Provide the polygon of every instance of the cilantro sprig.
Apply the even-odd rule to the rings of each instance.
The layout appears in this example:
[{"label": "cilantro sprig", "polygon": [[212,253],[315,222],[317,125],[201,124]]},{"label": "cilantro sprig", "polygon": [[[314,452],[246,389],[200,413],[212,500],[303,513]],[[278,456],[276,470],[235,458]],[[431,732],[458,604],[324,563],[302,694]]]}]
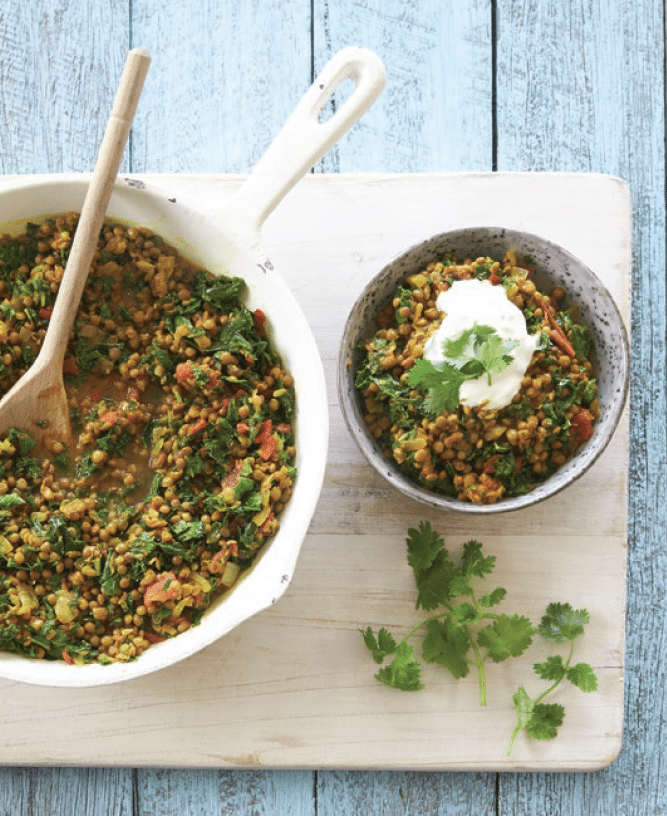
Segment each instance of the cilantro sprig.
[{"label": "cilantro sprig", "polygon": [[517,737],[522,730],[531,738],[542,740],[554,738],[564,720],[565,710],[561,704],[543,702],[565,679],[584,692],[594,692],[599,686],[593,667],[586,663],[573,664],[574,642],[584,634],[585,625],[589,623],[589,613],[584,609],[575,610],[569,603],[550,603],[537,629],[524,615],[499,614],[489,611],[506,597],[506,589],[499,586],[481,595],[476,588],[477,579],[484,579],[493,572],[497,558],[483,554],[481,542],[473,540],[465,542],[459,560],[451,559],[443,538],[425,521],[416,529],[410,529],[406,539],[408,563],[412,567],[417,588],[416,608],[437,611],[416,625],[399,641],[386,627],[380,627],[376,634],[370,626],[359,631],[375,663],[382,666],[374,676],[380,682],[392,688],[408,691],[423,689],[422,665],[412,638],[422,631],[421,660],[443,666],[457,679],[466,677],[476,667],[481,705],[486,705],[486,664],[489,660],[497,663],[522,654],[529,648],[535,633],[551,643],[569,643],[568,655],[555,654],[532,666],[537,675],[552,684],[534,700],[521,685],[512,697],[517,719],[507,750],[509,756]]},{"label": "cilantro sprig", "polygon": [[511,753],[515,741],[519,733],[523,730],[532,738],[540,740],[554,739],[564,720],[565,710],[561,704],[542,702],[546,696],[552,693],[565,679],[584,692],[592,692],[598,688],[598,681],[593,668],[587,663],[572,664],[575,640],[584,634],[584,627],[589,621],[589,614],[585,609],[575,610],[570,604],[550,603],[538,627],[539,634],[545,639],[554,643],[570,643],[570,649],[565,659],[559,654],[551,655],[542,662],[534,664],[533,669],[542,680],[552,681],[551,685],[534,700],[521,685],[513,696],[517,718],[517,722],[510,739],[507,754]]},{"label": "cilantro sprig", "polygon": [[488,384],[491,385],[491,375],[503,371],[513,360],[511,352],[518,342],[501,338],[492,326],[475,324],[469,329],[465,329],[457,338],[446,340],[443,344],[444,356],[449,359],[437,365],[423,358],[416,361],[408,375],[408,382],[414,388],[426,391],[425,412],[431,415],[455,411],[458,406],[461,386],[467,380],[477,379],[486,374]]},{"label": "cilantro sprig", "polygon": [[404,690],[417,690],[423,687],[421,680],[421,665],[410,642],[420,630],[425,630],[421,652],[423,661],[445,666],[456,679],[466,677],[472,667],[477,671],[481,706],[486,704],[486,676],[485,665],[489,660],[497,663],[521,654],[530,646],[535,629],[529,619],[521,615],[498,614],[489,610],[505,598],[505,587],[497,587],[489,593],[479,596],[472,579],[483,579],[494,570],[496,557],[483,555],[481,542],[473,540],[465,542],[459,561],[452,560],[441,536],[433,530],[428,522],[423,522],[418,529],[409,529],[407,539],[408,561],[413,570],[418,592],[416,606],[425,610],[439,610],[411,629],[399,643],[386,628],[382,627],[376,636],[371,627],[362,630],[363,640],[378,665],[391,656],[390,662],[382,667],[375,676],[381,682],[391,687]]}]

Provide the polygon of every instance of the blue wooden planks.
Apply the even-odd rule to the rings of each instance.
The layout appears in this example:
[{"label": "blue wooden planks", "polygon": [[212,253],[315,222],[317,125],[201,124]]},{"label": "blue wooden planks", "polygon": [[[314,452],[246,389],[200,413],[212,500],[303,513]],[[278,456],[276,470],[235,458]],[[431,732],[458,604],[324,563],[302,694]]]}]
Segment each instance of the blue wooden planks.
[{"label": "blue wooden planks", "polygon": [[356,127],[322,160],[320,169],[325,172],[387,171],[402,172],[490,170],[492,158],[492,121],[491,0],[467,0],[463,2],[429,0],[407,3],[402,0],[363,0],[359,2],[335,2],[314,0],[313,51],[316,65],[320,66],[339,48],[352,44],[364,45],[375,50],[384,61],[387,69],[387,84],[381,99]]},{"label": "blue wooden planks", "polygon": [[174,813],[180,816],[213,816],[217,814],[243,814],[299,816],[310,816],[316,812],[313,774],[309,772],[281,771],[274,772],[241,770],[237,771],[167,770],[140,770],[138,774],[137,797],[138,813],[142,816],[166,816]]},{"label": "blue wooden planks", "polygon": [[[92,171],[123,65],[129,39],[127,24],[127,0],[102,0],[93,4],[84,1],[27,4],[5,0],[0,17],[0,173],[84,172]],[[124,166],[128,166],[127,153]]]},{"label": "blue wooden planks", "polygon": [[71,816],[75,813],[90,816],[133,816],[133,790],[132,771],[120,768],[17,768],[0,768],[0,813],[24,816]]},{"label": "blue wooden planks", "polygon": [[242,3],[225,2],[167,3],[145,0],[130,3],[132,44],[148,47],[154,59],[134,128],[132,146],[132,171],[141,172],[247,173],[252,169],[310,84],[311,80],[310,35],[311,16],[309,4],[303,0],[254,0]]}]

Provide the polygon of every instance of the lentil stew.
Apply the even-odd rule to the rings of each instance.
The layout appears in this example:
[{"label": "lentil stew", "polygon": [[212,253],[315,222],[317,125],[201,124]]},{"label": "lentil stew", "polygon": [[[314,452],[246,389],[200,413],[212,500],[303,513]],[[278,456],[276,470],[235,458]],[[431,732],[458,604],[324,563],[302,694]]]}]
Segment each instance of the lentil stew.
[{"label": "lentil stew", "polygon": [[[377,313],[374,333],[366,338],[355,371],[355,386],[366,426],[385,456],[408,478],[425,489],[466,503],[493,504],[504,498],[527,494],[563,466],[591,435],[600,410],[593,360],[595,352],[592,334],[579,320],[576,306],[566,306],[566,293],[560,286],[546,293],[539,291],[533,280],[535,271],[530,259],[519,259],[510,250],[500,261],[487,256],[459,261],[451,255],[441,255],[401,281],[389,303]],[[537,346],[517,392],[508,406],[496,409],[459,403],[455,410],[430,412],[425,390],[410,384],[410,372],[424,355],[424,347],[443,321],[444,314],[436,307],[437,296],[458,281],[479,279],[504,288],[507,299],[522,311],[529,335],[539,335]]]},{"label": "lentil stew", "polygon": [[[195,626],[212,602],[230,589],[276,532],[295,480],[294,382],[269,342],[263,312],[250,312],[242,303],[245,285],[242,279],[211,274],[194,266],[147,228],[107,223],[102,232],[65,361],[65,381],[76,442],[72,451],[54,439],[46,457],[38,455],[28,431],[14,428],[0,442],[0,649],[36,658],[59,659],[78,664],[132,661],[155,643]],[[33,361],[45,333],[77,221],[75,212],[28,225],[21,236],[0,238],[0,392],[5,393]]]}]

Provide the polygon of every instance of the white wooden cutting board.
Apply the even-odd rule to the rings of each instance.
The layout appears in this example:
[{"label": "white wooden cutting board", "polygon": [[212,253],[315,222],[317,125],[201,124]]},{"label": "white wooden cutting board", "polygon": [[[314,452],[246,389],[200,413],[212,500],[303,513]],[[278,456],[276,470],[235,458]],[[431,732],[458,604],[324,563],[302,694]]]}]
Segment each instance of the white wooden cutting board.
[{"label": "white wooden cutting board", "polygon": [[[348,310],[366,282],[394,255],[427,236],[467,225],[500,225],[537,233],[566,247],[596,271],[615,297],[630,326],[631,225],[629,194],[623,182],[605,176],[561,174],[310,175],[288,196],[265,226],[264,247],[292,288],[312,326],[325,363],[331,412],[331,442],[324,488],[292,582],[282,600],[195,657],[146,678],[114,686],[71,691],[0,682],[0,763],[166,766],[551,770],[589,770],[604,767],[615,759],[622,742],[628,459],[627,411],[609,448],[591,471],[567,491],[531,509],[473,521],[469,516],[439,513],[407,500],[379,480],[349,437],[339,411],[335,384],[338,343]],[[526,614],[538,622],[548,601],[566,601],[590,611],[591,622],[574,658],[592,663],[600,681],[599,691],[587,695],[572,687],[560,689],[552,700],[566,706],[566,719],[556,740],[540,743],[518,737],[511,759],[504,752],[515,720],[511,696],[520,683],[535,695],[545,687],[530,667],[551,652],[537,642],[523,657],[488,667],[488,706],[479,707],[476,677],[455,681],[439,666],[425,668],[426,690],[407,694],[384,687],[373,678],[376,668],[362,643],[358,628],[386,626],[400,634],[423,617],[414,610],[415,592],[404,544],[407,528],[428,519],[456,553],[465,540],[475,537],[498,559],[494,579],[509,591],[501,610]],[[226,196],[239,184],[238,177],[144,176],[179,195]]]}]

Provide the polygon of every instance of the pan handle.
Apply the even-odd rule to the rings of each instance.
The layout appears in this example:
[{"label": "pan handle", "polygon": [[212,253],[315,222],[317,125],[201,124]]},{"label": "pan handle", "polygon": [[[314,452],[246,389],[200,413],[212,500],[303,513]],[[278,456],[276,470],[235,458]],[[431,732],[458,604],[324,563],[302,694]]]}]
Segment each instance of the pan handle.
[{"label": "pan handle", "polygon": [[[386,74],[384,66],[379,57],[368,49],[351,46],[338,51],[327,64],[299,103],[267,150],[231,201],[227,202],[217,215],[225,218],[227,231],[230,218],[246,237],[258,236],[264,221],[294,185],[357,121],[379,96],[385,84]],[[347,80],[354,81],[354,89],[336,112],[324,122],[319,120],[320,113],[338,87]]]}]

